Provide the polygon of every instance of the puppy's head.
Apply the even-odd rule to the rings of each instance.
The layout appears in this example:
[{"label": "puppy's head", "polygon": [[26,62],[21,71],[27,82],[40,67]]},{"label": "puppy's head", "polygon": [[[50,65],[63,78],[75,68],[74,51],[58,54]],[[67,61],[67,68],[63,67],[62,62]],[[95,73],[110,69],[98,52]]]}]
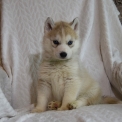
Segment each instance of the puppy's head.
[{"label": "puppy's head", "polygon": [[71,59],[78,51],[79,46],[78,33],[78,18],[76,18],[71,22],[69,23],[61,21],[61,22],[54,23],[54,21],[50,18],[48,17],[45,23],[44,32],[43,48],[44,52],[44,57],[45,57],[51,60],[64,60]]}]

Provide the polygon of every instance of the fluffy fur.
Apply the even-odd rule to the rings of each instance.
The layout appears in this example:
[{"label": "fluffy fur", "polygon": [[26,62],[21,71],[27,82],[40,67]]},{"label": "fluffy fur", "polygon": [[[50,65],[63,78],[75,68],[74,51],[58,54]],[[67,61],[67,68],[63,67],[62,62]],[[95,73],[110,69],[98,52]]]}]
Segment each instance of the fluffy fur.
[{"label": "fluffy fur", "polygon": [[[81,62],[79,64],[79,58],[78,54],[79,52],[80,42],[78,36],[78,18],[76,18],[70,23],[64,22],[60,22],[54,23],[52,19],[48,18],[45,23],[44,33],[43,46],[42,62],[40,66],[39,77],[38,86],[38,90],[37,104],[33,111],[31,112],[41,112],[45,111],[49,108],[50,109],[65,110],[78,108],[82,106],[97,104],[102,103],[103,100],[101,95],[101,91],[99,86],[97,82],[95,82],[93,78],[89,75],[82,65]],[[65,52],[66,56],[61,57],[61,52]],[[118,101],[112,101],[115,103]],[[58,41],[59,42],[54,42],[54,41]],[[72,44],[70,43],[72,40]],[[111,102],[109,100],[105,100]]]}]

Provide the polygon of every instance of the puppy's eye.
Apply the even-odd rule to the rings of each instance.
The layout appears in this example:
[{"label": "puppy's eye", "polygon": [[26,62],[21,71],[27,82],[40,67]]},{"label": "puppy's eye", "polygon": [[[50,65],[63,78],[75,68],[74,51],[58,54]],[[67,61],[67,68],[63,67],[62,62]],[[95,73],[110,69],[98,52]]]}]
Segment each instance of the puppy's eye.
[{"label": "puppy's eye", "polygon": [[53,42],[55,45],[59,45],[59,42],[57,40],[53,40]]},{"label": "puppy's eye", "polygon": [[68,43],[68,45],[72,45],[73,43],[74,42],[70,40]]}]

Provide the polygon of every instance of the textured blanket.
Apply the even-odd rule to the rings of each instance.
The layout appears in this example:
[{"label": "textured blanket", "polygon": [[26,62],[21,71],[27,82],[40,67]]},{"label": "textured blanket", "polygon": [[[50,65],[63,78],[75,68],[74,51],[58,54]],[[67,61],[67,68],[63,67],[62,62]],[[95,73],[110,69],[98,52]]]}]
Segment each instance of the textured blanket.
[{"label": "textured blanket", "polygon": [[2,42],[1,40],[2,63],[5,70],[9,77],[9,86],[11,81],[12,88],[11,91],[12,96],[8,96],[10,104],[15,108],[21,108],[25,107],[27,109],[22,109],[16,110],[17,112],[16,117],[10,118],[5,117],[0,120],[2,122],[12,122],[16,121],[21,122],[34,122],[39,121],[43,122],[54,121],[69,121],[96,122],[101,121],[105,122],[118,121],[118,122],[122,121],[121,115],[122,111],[122,105],[101,105],[86,107],[81,108],[77,110],[57,112],[47,112],[40,114],[29,114],[30,107],[27,107],[28,106],[36,101],[36,93],[37,73],[41,56],[41,43],[43,35],[44,22],[48,16],[52,17],[56,22],[61,20],[71,22],[75,17],[79,17],[80,25],[80,40],[82,41],[80,58],[82,62],[86,68],[96,81],[98,81],[101,87],[104,96],[105,95],[114,96],[111,89],[110,82],[121,94],[122,82],[122,42],[122,28],[118,18],[118,12],[112,0],[48,0],[44,1],[40,0],[10,0],[3,0],[2,3]]},{"label": "textured blanket", "polygon": [[75,110],[67,111],[57,111],[59,112],[54,111],[50,111],[42,113],[36,114],[35,113],[33,114],[28,112],[29,108],[17,112],[21,112],[19,114],[12,118],[2,118],[0,122],[122,122],[122,105],[96,105],[94,106],[85,106],[81,108]]},{"label": "textured blanket", "polygon": [[101,87],[104,96],[105,95],[114,96],[111,89],[110,81],[117,90],[122,93],[122,60],[122,28],[118,18],[118,12],[112,0],[44,0],[3,0],[2,5],[2,39],[1,43],[2,51],[2,62],[3,66],[9,77],[12,85],[12,90],[11,103],[14,108],[22,108],[28,106],[36,101],[36,93],[37,73],[39,64],[41,57],[41,44],[43,35],[44,27],[44,23],[48,16],[52,17],[54,21],[59,21],[61,20],[69,22],[73,20],[75,17],[79,17],[80,27],[80,41],[82,41],[80,58],[82,62],[86,68],[96,81],[98,81]]}]

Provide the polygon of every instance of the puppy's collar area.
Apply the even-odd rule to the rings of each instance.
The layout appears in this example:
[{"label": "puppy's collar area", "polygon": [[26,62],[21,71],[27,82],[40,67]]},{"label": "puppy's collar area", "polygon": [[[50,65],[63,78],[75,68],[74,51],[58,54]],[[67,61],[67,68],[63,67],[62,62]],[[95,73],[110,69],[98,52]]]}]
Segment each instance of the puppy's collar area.
[{"label": "puppy's collar area", "polygon": [[72,60],[72,58],[68,59],[60,59],[62,60],[56,59],[51,59],[47,58],[49,59],[43,59],[43,62],[47,61],[46,62],[59,63],[64,63],[68,61]]}]

